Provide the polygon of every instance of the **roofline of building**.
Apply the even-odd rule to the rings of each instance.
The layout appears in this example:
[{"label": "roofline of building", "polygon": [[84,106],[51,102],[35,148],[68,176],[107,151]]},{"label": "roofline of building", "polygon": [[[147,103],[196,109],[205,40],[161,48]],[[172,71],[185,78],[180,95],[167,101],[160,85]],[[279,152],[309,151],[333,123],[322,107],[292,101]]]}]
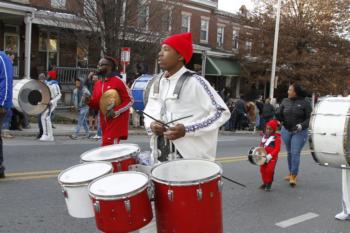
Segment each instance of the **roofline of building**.
[{"label": "roofline of building", "polygon": [[0,0],[0,8],[4,8],[10,10],[24,12],[28,12],[32,13],[36,11],[36,8],[25,6],[18,4],[13,3],[9,3],[1,2]]}]

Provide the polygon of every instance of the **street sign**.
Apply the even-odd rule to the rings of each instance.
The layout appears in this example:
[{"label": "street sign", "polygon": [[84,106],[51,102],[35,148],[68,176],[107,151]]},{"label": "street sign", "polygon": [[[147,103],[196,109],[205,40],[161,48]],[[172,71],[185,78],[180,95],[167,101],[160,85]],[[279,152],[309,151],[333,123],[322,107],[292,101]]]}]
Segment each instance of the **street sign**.
[{"label": "street sign", "polygon": [[127,65],[130,63],[130,55],[131,49],[127,47],[123,47],[121,50],[121,62],[124,66],[124,64]]}]

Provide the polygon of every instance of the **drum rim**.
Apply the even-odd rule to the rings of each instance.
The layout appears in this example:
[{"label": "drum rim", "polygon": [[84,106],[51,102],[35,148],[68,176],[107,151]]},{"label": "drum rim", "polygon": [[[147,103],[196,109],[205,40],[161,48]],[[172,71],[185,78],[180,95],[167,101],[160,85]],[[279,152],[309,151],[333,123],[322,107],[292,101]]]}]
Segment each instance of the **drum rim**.
[{"label": "drum rim", "polygon": [[248,161],[254,165],[259,166],[263,165],[264,163],[263,164],[259,164],[254,160],[254,156],[253,156],[255,151],[259,148],[263,148],[265,151],[267,155],[266,149],[264,147],[260,146],[255,146],[257,147],[253,147],[248,151],[252,153],[248,153]]},{"label": "drum rim", "polygon": [[[149,177],[145,174],[141,172],[133,171],[122,171],[124,172],[119,172],[106,175],[102,177],[100,177],[92,181],[88,186],[88,190],[89,196],[96,200],[117,200],[126,199],[134,196],[142,192],[146,189],[148,188],[150,182],[149,181]],[[142,175],[147,178],[147,182],[142,186],[140,188],[136,189],[133,191],[128,193],[117,195],[103,195],[95,194],[91,192],[91,186],[98,181],[104,178],[106,178],[110,176],[121,174],[126,174],[129,173],[134,173]]]},{"label": "drum rim", "polygon": [[145,90],[148,85],[148,84],[154,77],[153,75],[149,75],[151,78],[150,79],[146,81],[146,84],[144,89],[134,89],[135,84],[136,86],[136,81],[140,79],[144,76],[144,74],[140,76],[136,79],[135,80],[135,81],[132,85],[130,89],[131,91],[136,90],[140,90],[145,91]]},{"label": "drum rim", "polygon": [[[101,161],[102,162],[98,161],[94,162],[89,162],[75,165],[61,171],[58,176],[58,183],[64,187],[78,187],[88,185],[89,183],[97,178],[99,178],[108,174],[112,172],[113,171],[113,167],[111,163]],[[109,166],[111,168],[106,172],[95,178],[90,179],[85,181],[72,183],[62,182],[60,179],[64,173],[65,173],[68,171],[80,166],[86,165],[89,164],[105,164]]]},{"label": "drum rim", "polygon": [[[150,172],[150,177],[152,181],[163,184],[171,186],[189,186],[202,184],[207,183],[218,178],[222,176],[223,172],[223,170],[219,163],[215,161],[213,161],[205,159],[177,159],[170,161],[164,162],[153,167]],[[158,167],[163,165],[175,161],[204,161],[213,163],[217,165],[219,169],[218,173],[215,174],[202,179],[197,180],[183,181],[168,181],[163,179],[157,178],[153,175],[153,171],[158,168]]]},{"label": "drum rim", "polygon": [[[87,151],[86,151],[80,155],[80,160],[86,162],[100,161],[104,161],[113,162],[113,161],[117,162],[125,160],[126,157],[131,158],[136,158],[138,154],[139,154],[141,150],[139,146],[136,144],[128,143],[124,143],[126,144],[120,144],[112,145],[101,147],[94,148]],[[134,152],[133,153],[118,157],[114,158],[107,159],[101,160],[92,159],[90,160],[83,159],[83,156],[89,154],[94,151],[102,150],[105,148],[111,147],[115,147],[117,145],[131,145],[137,147],[137,150]]]}]

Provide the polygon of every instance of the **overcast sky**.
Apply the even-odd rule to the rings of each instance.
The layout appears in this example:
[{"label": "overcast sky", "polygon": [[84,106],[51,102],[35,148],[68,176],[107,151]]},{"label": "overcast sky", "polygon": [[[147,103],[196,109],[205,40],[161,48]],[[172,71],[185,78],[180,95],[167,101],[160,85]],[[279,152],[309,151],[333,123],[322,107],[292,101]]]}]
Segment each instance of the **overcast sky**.
[{"label": "overcast sky", "polygon": [[227,11],[234,13],[236,13],[242,5],[246,5],[247,8],[250,9],[252,8],[253,4],[250,0],[219,0],[219,9]]}]

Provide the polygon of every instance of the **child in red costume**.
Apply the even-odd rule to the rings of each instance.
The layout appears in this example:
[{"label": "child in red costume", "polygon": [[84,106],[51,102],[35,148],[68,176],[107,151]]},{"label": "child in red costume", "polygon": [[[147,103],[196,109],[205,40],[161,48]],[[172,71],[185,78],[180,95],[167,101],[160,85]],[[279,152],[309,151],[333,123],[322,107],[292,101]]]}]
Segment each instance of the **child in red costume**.
[{"label": "child in red costume", "polygon": [[260,170],[262,178],[263,183],[260,187],[260,188],[265,190],[266,191],[271,191],[271,187],[272,185],[275,167],[278,159],[278,154],[280,151],[281,139],[281,135],[278,133],[276,133],[278,126],[278,121],[274,120],[270,120],[270,121],[266,123],[266,126],[265,133],[262,138],[260,145],[260,147],[264,147],[267,153],[266,158],[267,159],[265,163],[266,164],[261,165]]}]

